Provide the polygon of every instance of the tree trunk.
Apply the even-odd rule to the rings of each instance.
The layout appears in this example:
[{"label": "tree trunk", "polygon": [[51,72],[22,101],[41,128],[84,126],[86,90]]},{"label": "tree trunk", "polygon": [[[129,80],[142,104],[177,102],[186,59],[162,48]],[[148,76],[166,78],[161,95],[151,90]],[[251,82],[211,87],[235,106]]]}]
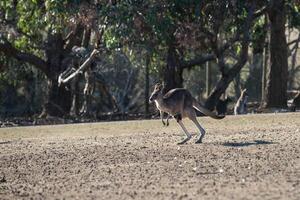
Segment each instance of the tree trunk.
[{"label": "tree trunk", "polygon": [[179,59],[179,55],[178,55],[174,46],[170,44],[167,57],[167,64],[165,68],[164,69],[163,79],[165,86],[164,88],[165,92],[169,91],[170,89],[177,88],[182,88],[183,86],[183,69],[180,65]]},{"label": "tree trunk", "polygon": [[287,45],[285,33],[285,24],[286,20],[285,11],[285,0],[275,0],[272,4],[268,13],[271,27],[270,52],[271,57],[270,58],[271,63],[270,70],[268,76],[267,90],[266,101],[266,107],[287,108],[287,86],[288,72],[287,49]]},{"label": "tree trunk", "polygon": [[148,54],[146,59],[145,72],[145,118],[147,118],[149,114],[149,71],[150,59],[150,55]]},{"label": "tree trunk", "polygon": [[[89,117],[92,116],[91,103],[92,103],[91,99],[94,89],[94,84],[95,82],[92,71],[92,65],[90,65],[86,70],[84,73],[85,85],[83,93],[83,102],[80,114],[85,117]],[[91,37],[91,29],[85,28],[83,34],[81,47],[88,48],[90,39]]]},{"label": "tree trunk", "polygon": [[70,115],[75,117],[79,115],[79,93],[78,95],[79,87],[79,78],[77,77],[75,77],[74,80],[72,80],[70,84],[71,86],[72,103],[72,105],[70,111]]},{"label": "tree trunk", "polygon": [[88,69],[84,72],[85,82],[85,87],[83,93],[83,104],[80,112],[82,116],[88,117],[92,116],[91,107],[91,99],[94,89],[93,85],[94,81],[92,75],[91,69],[89,66]]},{"label": "tree trunk", "polygon": [[240,74],[237,74],[233,81],[234,85],[235,96],[237,100],[240,96],[241,94],[242,85],[241,87],[241,78]]},{"label": "tree trunk", "polygon": [[263,66],[261,78],[261,105],[263,108],[266,100],[266,94],[267,76],[267,71],[270,61],[269,56],[270,42],[269,31],[267,31],[266,36],[266,41],[264,46],[263,59]]},{"label": "tree trunk", "polygon": [[264,57],[262,73],[262,78],[261,83],[262,81],[261,96],[261,105],[264,106],[266,98],[266,78],[268,66],[269,60],[269,42],[268,42],[265,44],[266,46],[264,50]]},{"label": "tree trunk", "polygon": [[266,35],[264,49],[263,65],[262,74],[262,80],[261,99],[261,107],[263,107],[265,106],[266,94],[266,83],[267,71],[269,64],[270,60],[269,59],[270,39],[270,35],[268,27],[268,19],[266,15],[265,17]]},{"label": "tree trunk", "polygon": [[40,117],[43,117],[48,115],[53,116],[57,116],[62,117],[69,114],[71,106],[71,95],[70,90],[68,90],[63,86],[58,86],[57,79],[48,81],[48,88],[49,90],[48,99],[45,105],[44,106],[44,110]]},{"label": "tree trunk", "polygon": [[46,58],[49,71],[48,76],[48,91],[48,98],[44,107],[43,112],[41,116],[48,115],[54,116],[58,116],[62,117],[64,115],[68,115],[70,111],[71,107],[71,93],[64,85],[58,86],[58,75],[63,71],[66,66],[62,66],[62,61],[64,57],[64,42],[61,34],[57,34],[51,35],[49,33],[48,38],[46,52]]},{"label": "tree trunk", "polygon": [[291,68],[289,73],[288,82],[288,90],[292,90],[294,87],[294,81],[296,72],[295,70],[297,61],[297,57],[299,45],[300,32],[297,37],[298,39],[294,47],[293,46],[294,51],[292,55],[291,64]]},{"label": "tree trunk", "polygon": [[258,52],[254,50],[253,51],[253,62],[250,66],[250,73],[245,85],[245,88],[247,88],[247,92],[249,95],[251,99],[253,99],[257,100],[261,99],[261,77],[263,65],[263,49],[262,47],[262,52]]},{"label": "tree trunk", "polygon": [[207,62],[206,65],[206,97],[209,97],[209,95],[211,91],[211,81],[212,77],[210,76],[212,76],[211,73],[211,62]]},{"label": "tree trunk", "polygon": [[205,107],[209,109],[210,110],[214,110],[215,107],[218,100],[225,91],[227,88],[229,84],[232,80],[229,80],[229,78],[225,76],[222,76],[213,90],[209,97],[205,103]]},{"label": "tree trunk", "polygon": [[[248,32],[244,34],[244,39],[241,43],[242,49],[241,47],[241,52],[239,56],[239,59],[235,65],[227,72],[222,73],[222,76],[213,90],[205,103],[205,107],[210,110],[214,110],[215,107],[218,101],[221,96],[226,90],[229,85],[239,74],[241,70],[247,61],[248,55],[249,39],[249,32]],[[223,65],[223,63],[218,63],[219,65]]]}]

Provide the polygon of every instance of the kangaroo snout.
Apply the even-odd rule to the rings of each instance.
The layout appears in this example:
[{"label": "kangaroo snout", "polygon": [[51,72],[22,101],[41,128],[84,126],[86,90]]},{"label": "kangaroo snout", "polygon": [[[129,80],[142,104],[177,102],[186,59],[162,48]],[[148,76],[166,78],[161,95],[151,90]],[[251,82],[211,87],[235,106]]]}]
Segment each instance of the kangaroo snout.
[{"label": "kangaroo snout", "polygon": [[152,103],[153,102],[153,98],[151,96],[149,99],[149,103]]},{"label": "kangaroo snout", "polygon": [[155,93],[151,95],[149,99],[150,104],[151,103],[156,99],[157,99],[158,94],[156,93]]}]

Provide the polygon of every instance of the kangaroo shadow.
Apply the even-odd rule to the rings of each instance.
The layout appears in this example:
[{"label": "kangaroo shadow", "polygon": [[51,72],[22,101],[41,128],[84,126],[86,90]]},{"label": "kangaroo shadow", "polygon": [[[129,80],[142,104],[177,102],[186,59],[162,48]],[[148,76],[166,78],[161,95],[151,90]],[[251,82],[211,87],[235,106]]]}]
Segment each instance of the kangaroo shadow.
[{"label": "kangaroo shadow", "polygon": [[223,146],[232,147],[245,147],[253,145],[263,145],[276,144],[273,142],[262,140],[255,140],[252,142],[227,142],[223,143]]}]

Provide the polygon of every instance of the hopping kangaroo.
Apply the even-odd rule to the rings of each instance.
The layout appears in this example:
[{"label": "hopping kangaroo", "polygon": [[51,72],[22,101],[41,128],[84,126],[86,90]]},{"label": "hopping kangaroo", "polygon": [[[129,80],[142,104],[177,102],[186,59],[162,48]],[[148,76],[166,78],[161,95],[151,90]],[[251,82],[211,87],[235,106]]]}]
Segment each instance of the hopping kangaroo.
[{"label": "hopping kangaroo", "polygon": [[200,131],[199,135],[199,139],[195,143],[202,143],[202,140],[205,134],[205,130],[199,123],[196,118],[196,113],[194,109],[196,109],[206,115],[211,117],[215,119],[221,119],[226,116],[221,116],[217,115],[206,109],[200,106],[200,104],[192,96],[189,91],[183,88],[179,88],[173,89],[169,91],[165,94],[163,94],[163,86],[160,84],[156,84],[154,90],[151,95],[149,101],[151,102],[155,101],[156,105],[160,112],[165,112],[174,117],[185,133],[187,137],[182,141],[177,144],[183,144],[187,142],[187,141],[191,139],[191,135],[184,126],[181,119],[186,117],[193,121]]}]

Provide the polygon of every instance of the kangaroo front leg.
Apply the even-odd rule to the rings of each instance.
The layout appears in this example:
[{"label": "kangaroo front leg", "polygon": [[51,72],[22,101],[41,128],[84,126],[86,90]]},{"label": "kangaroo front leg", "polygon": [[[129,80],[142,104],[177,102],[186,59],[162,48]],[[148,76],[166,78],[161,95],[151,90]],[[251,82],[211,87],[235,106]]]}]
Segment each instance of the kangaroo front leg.
[{"label": "kangaroo front leg", "polygon": [[197,117],[191,119],[195,124],[198,128],[200,132],[199,135],[199,139],[195,142],[198,143],[202,143],[202,139],[204,138],[205,134],[206,133],[204,128],[200,125],[196,118]]},{"label": "kangaroo front leg", "polygon": [[168,114],[166,121],[166,126],[169,126],[169,118],[172,117]]},{"label": "kangaroo front leg", "polygon": [[162,111],[160,111],[160,114],[161,120],[163,124],[164,127],[166,125],[164,121],[164,112]]},{"label": "kangaroo front leg", "polygon": [[183,124],[181,119],[176,121],[178,122],[178,123],[181,127],[185,133],[186,134],[186,138],[182,141],[178,143],[180,145],[185,143],[189,140],[191,139],[191,134],[189,134],[187,130]]}]

